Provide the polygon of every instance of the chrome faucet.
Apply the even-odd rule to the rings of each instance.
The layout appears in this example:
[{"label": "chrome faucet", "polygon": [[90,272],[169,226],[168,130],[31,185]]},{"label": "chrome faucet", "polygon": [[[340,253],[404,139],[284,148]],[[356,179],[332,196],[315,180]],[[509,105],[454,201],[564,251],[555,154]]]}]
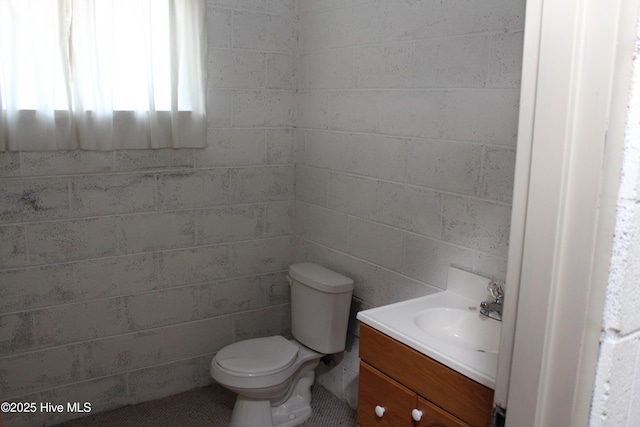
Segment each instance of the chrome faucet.
[{"label": "chrome faucet", "polygon": [[492,300],[484,301],[480,302],[480,313],[495,320],[501,321],[502,319],[504,292],[503,284],[495,281],[492,281],[487,288],[493,298]]}]

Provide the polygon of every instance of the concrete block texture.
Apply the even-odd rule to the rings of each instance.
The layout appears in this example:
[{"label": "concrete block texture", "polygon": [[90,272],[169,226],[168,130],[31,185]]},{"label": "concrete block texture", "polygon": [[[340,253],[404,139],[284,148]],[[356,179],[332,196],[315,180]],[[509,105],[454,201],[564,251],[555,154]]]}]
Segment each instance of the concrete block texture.
[{"label": "concrete block texture", "polygon": [[259,11],[285,15],[296,15],[297,11],[298,3],[296,0],[250,0],[239,3],[233,0],[207,0],[207,6],[244,10]]},{"label": "concrete block texture", "polygon": [[142,212],[152,210],[156,203],[156,176],[149,174],[141,174],[137,175],[99,175],[75,177],[71,181],[71,209],[74,216],[82,217],[104,215],[119,213]]},{"label": "concrete block texture", "polygon": [[4,179],[0,192],[0,204],[2,208],[0,215],[0,222],[5,223],[21,221],[52,219],[64,218],[69,216],[69,179],[52,177],[42,179],[38,178],[24,179]]},{"label": "concrete block texture", "polygon": [[236,11],[233,16],[234,22],[234,26],[232,43],[234,48],[252,49],[264,51],[281,52],[295,52],[297,49],[297,15],[281,15],[240,11]]}]

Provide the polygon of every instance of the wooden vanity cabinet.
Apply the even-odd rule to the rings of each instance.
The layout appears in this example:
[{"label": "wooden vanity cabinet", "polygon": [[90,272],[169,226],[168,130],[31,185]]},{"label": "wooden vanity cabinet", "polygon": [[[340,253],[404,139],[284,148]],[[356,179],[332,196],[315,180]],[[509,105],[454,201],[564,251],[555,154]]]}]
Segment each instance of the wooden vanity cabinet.
[{"label": "wooden vanity cabinet", "polygon": [[[488,427],[490,423],[491,411],[493,403],[493,390],[468,378],[376,330],[361,322],[360,329],[360,369],[358,415],[358,423],[360,427],[382,426],[451,427]],[[415,408],[422,412],[421,421],[414,421],[411,414]],[[381,417],[376,414],[376,405],[385,409]]]}]

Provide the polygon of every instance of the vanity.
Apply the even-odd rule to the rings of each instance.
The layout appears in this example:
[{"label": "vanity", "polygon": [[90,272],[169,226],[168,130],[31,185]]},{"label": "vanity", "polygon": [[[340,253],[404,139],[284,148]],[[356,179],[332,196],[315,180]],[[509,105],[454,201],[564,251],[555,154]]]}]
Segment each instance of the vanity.
[{"label": "vanity", "polygon": [[480,314],[480,302],[487,299],[489,280],[451,267],[449,274],[447,291],[432,295],[360,312],[360,377],[357,421],[360,427],[381,426],[460,427],[489,427],[491,418],[501,322]]}]

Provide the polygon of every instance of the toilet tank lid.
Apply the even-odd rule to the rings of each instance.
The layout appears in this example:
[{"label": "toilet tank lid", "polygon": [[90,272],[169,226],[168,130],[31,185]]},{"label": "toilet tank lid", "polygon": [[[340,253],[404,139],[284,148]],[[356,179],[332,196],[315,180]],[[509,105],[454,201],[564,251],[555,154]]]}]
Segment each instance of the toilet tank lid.
[{"label": "toilet tank lid", "polygon": [[343,293],[352,291],[354,286],[353,280],[345,276],[314,263],[298,263],[290,266],[289,273],[292,279],[318,290],[328,293]]}]

